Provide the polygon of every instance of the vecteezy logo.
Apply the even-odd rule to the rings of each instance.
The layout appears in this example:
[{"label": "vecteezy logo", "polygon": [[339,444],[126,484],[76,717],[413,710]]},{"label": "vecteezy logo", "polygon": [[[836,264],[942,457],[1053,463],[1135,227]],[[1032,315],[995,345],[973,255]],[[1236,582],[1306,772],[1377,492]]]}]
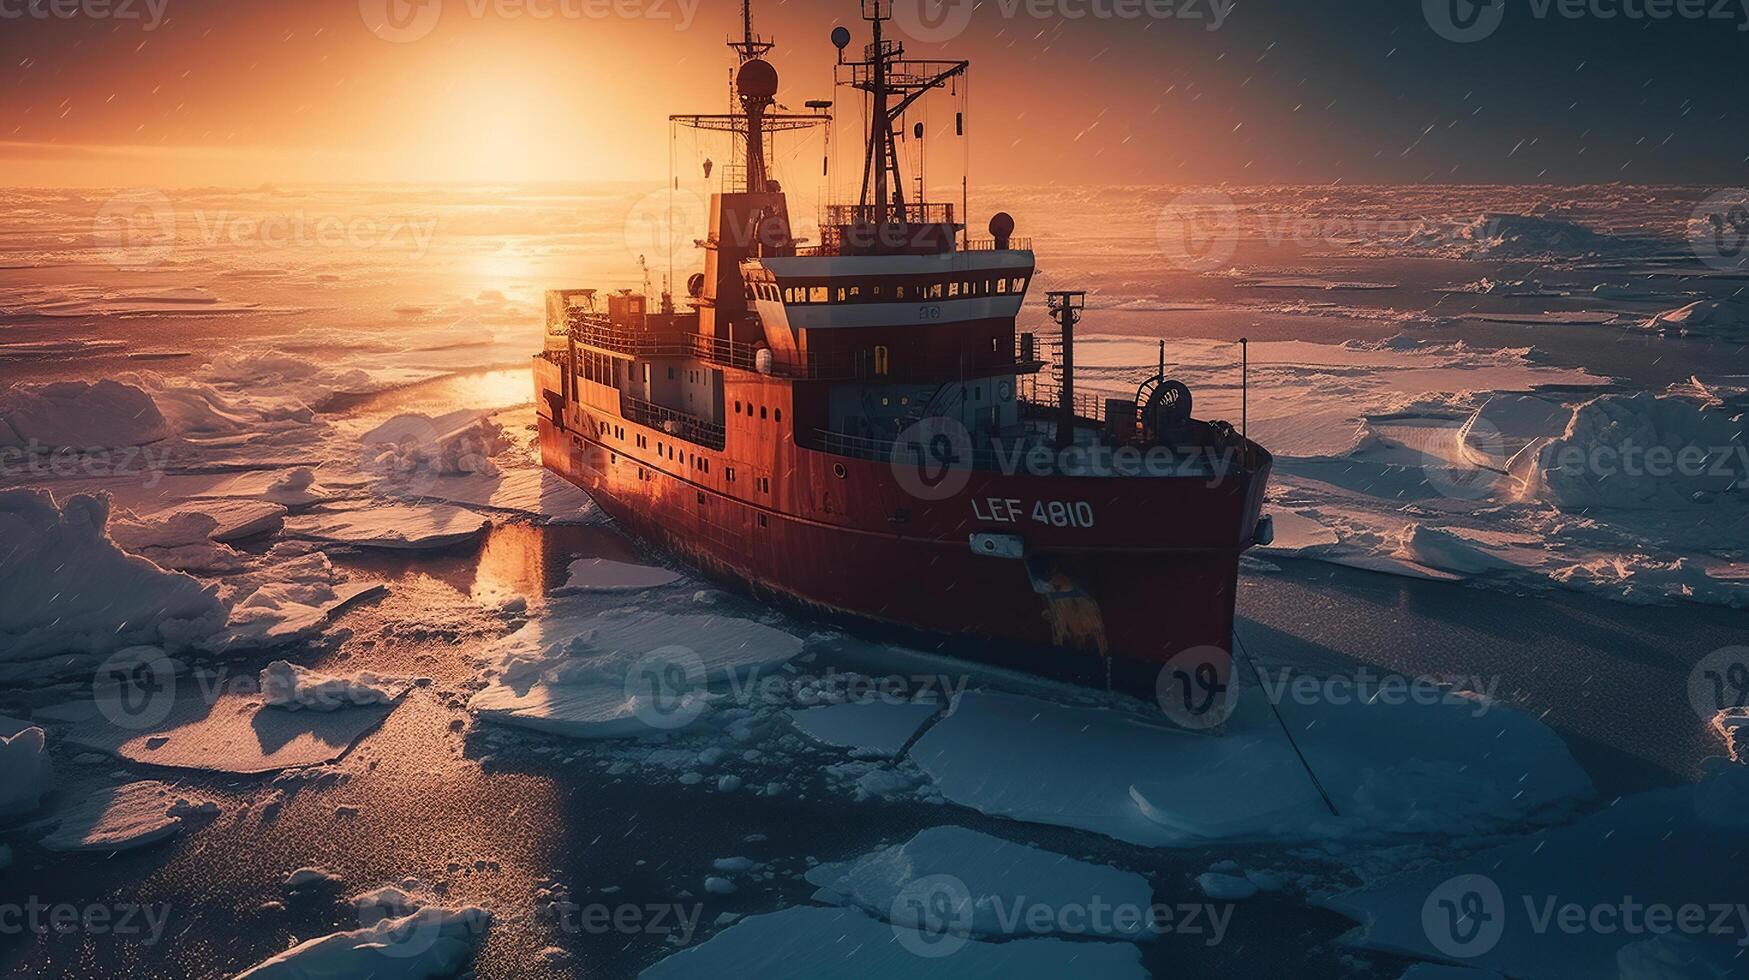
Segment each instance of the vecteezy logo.
[{"label": "vecteezy logo", "polygon": [[969,27],[975,5],[974,0],[893,0],[893,18],[898,27],[906,34],[916,40],[928,43],[940,43],[959,37]]},{"label": "vecteezy logo", "polygon": [[647,653],[632,665],[625,678],[625,693],[636,717],[652,728],[667,730],[683,728],[699,718],[708,705],[706,668],[700,655],[685,646],[666,646]]},{"label": "vecteezy logo", "polygon": [[1505,903],[1500,888],[1492,879],[1477,873],[1453,877],[1434,889],[1423,904],[1422,915],[1424,931],[1432,945],[1441,953],[1455,959],[1468,959],[1486,954],[1499,943],[1505,928]]},{"label": "vecteezy logo", "polygon": [[123,191],[108,199],[99,210],[94,220],[94,241],[109,263],[119,268],[140,268],[155,265],[168,259],[175,248],[177,237],[176,212],[169,199],[158,190],[142,189]]},{"label": "vecteezy logo", "polygon": [[1231,653],[1218,647],[1205,645],[1189,648],[1173,656],[1156,677],[1156,698],[1168,718],[1178,725],[1193,730],[1205,730],[1221,725],[1229,719],[1238,705],[1240,693]]},{"label": "vecteezy logo", "polygon": [[1749,646],[1730,646],[1715,650],[1697,664],[1691,673],[1688,684],[1689,699],[1696,712],[1704,721],[1711,722],[1720,712],[1749,707]]},{"label": "vecteezy logo", "polygon": [[1503,433],[1478,410],[1460,425],[1449,425],[1432,429],[1433,441],[1421,449],[1423,475],[1428,486],[1444,497],[1465,501],[1484,500],[1494,493],[1509,465]]},{"label": "vecteezy logo", "polygon": [[1237,249],[1239,233],[1237,207],[1229,195],[1217,190],[1178,194],[1162,211],[1156,228],[1157,240],[1166,259],[1180,269],[1206,272],[1220,267],[1232,259]]},{"label": "vecteezy logo", "polygon": [[901,488],[914,498],[925,501],[942,501],[962,492],[970,482],[973,454],[970,432],[956,419],[943,416],[931,416],[914,423],[901,432],[890,451],[890,465]]},{"label": "vecteezy logo", "polygon": [[974,906],[969,890],[962,880],[952,875],[938,874],[912,880],[901,889],[890,904],[889,917],[895,937],[901,946],[914,955],[925,958],[938,958],[954,955],[968,942],[974,916]]},{"label": "vecteezy logo", "polygon": [[98,712],[116,727],[132,730],[149,729],[163,722],[173,709],[176,699],[175,665],[162,651],[154,647],[134,647],[117,652],[98,666],[93,678],[93,696]]},{"label": "vecteezy logo", "polygon": [[1422,0],[1423,13],[1429,26],[1441,37],[1456,43],[1468,43],[1485,39],[1497,30],[1504,18],[1505,0]]},{"label": "vecteezy logo", "polygon": [[654,261],[658,259],[664,261],[682,256],[691,250],[697,235],[704,233],[708,222],[708,209],[702,198],[688,190],[664,191],[648,193],[635,202],[627,215],[624,226],[624,239],[628,252]]},{"label": "vecteezy logo", "polygon": [[1702,262],[1714,268],[1726,271],[1741,271],[1749,269],[1749,190],[1733,188],[1717,192],[1704,199],[1697,207],[1689,226],[1691,246]]},{"label": "vecteezy logo", "polygon": [[442,0],[359,0],[360,14],[367,28],[380,39],[395,43],[410,43],[423,39],[433,31],[442,17]]}]

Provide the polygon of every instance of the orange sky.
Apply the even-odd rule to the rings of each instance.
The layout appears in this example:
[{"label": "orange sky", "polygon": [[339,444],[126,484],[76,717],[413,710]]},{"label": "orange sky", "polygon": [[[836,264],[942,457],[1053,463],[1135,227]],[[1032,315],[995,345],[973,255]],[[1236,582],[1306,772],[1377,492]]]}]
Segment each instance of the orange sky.
[{"label": "orange sky", "polygon": [[[66,18],[15,16],[30,0],[0,0],[0,184],[163,186],[308,182],[555,181],[662,178],[668,168],[668,113],[722,111],[730,56],[721,43],[738,25],[737,3],[708,0],[71,0],[107,13]],[[1205,19],[1129,20],[1029,16],[1016,0],[980,0],[964,34],[943,45],[911,43],[913,55],[973,59],[971,149],[975,182],[1067,180],[1102,183],[1706,178],[1710,170],[1742,169],[1744,136],[1724,83],[1692,84],[1685,71],[1741,75],[1749,59],[1710,58],[1708,45],[1740,47],[1744,34],[1719,25],[1643,25],[1597,38],[1570,33],[1604,27],[1535,24],[1480,45],[1455,45],[1432,35],[1413,2],[1386,18],[1377,7],[1265,3],[1230,9],[1219,31]],[[865,39],[856,0],[756,0],[757,26],[776,37],[786,103],[830,96],[831,27],[843,20]],[[1511,53],[1508,44],[1536,52],[1514,73],[1485,68]],[[1047,0],[1070,11],[1103,0]],[[1174,0],[1192,11],[1230,0]],[[1571,55],[1534,30],[1573,40]],[[935,128],[950,126],[952,104],[943,102]]]}]

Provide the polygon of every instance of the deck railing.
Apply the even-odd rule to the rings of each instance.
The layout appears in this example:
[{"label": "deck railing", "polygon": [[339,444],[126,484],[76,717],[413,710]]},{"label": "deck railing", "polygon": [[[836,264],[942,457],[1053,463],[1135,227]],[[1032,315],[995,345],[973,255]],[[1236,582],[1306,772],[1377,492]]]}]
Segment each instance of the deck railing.
[{"label": "deck railing", "polygon": [[[1050,419],[1060,417],[1061,411],[1061,387],[1056,384],[1034,376],[1020,378],[1017,390],[1017,397],[1022,412],[1026,417]],[[1106,417],[1105,399],[1109,396],[1077,392],[1071,396],[1072,410],[1077,418],[1097,424],[1103,424]]]},{"label": "deck railing", "polygon": [[720,451],[726,447],[726,426],[637,398],[621,392],[621,415],[630,421],[668,433],[682,439]]}]

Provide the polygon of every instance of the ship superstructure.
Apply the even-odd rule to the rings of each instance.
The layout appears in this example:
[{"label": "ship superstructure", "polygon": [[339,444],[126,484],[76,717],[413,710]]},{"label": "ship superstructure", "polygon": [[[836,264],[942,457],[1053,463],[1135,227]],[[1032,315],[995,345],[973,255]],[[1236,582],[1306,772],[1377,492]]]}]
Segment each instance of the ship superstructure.
[{"label": "ship superstructure", "polygon": [[909,199],[896,141],[925,135],[904,129],[906,115],[924,96],[953,86],[968,73],[966,61],[914,61],[886,30],[892,0],[861,0],[873,41],[851,57],[849,30],[835,31],[839,78],[867,102],[861,182],[854,202],[823,205],[815,244],[794,237],[787,197],[768,164],[774,134],[826,125],[829,102],[795,114],[777,108],[779,80],[744,3],[731,114],[673,117],[675,124],[730,134],[741,150],[710,202],[709,231],[682,303],[628,291],[565,290],[548,293],[548,344],[535,361],[543,464],[584,488],[624,529],[728,582],[825,613],[962,638],[959,648],[1029,668],[1151,695],[1177,685],[1198,701],[1226,686],[1238,558],[1268,526],[1258,518],[1271,457],[1228,424],[1192,419],[1190,391],[1163,374],[1142,384],[1134,398],[1093,399],[1074,391],[1073,328],[1086,311],[1083,293],[1050,292],[1046,304],[1060,332],[1042,345],[1015,325],[1034,282],[1034,253],[1003,212],[975,239],[954,204],[923,200],[924,180]]}]

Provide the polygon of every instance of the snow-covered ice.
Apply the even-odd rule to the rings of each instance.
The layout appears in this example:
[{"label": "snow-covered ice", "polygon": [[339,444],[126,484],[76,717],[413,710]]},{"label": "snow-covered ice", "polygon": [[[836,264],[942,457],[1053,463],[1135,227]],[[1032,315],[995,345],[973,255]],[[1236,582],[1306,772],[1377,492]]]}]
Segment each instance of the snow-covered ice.
[{"label": "snow-covered ice", "polygon": [[947,800],[990,815],[1088,830],[1144,846],[1188,846],[1226,839],[1311,840],[1357,834],[1478,834],[1503,830],[1562,809],[1592,795],[1591,783],[1553,732],[1516,710],[1456,693],[1435,703],[1338,703],[1324,697],[1282,706],[1308,762],[1322,779],[1341,816],[1332,816],[1253,686],[1220,737],[1192,734],[1109,710],[1072,707],[1015,695],[969,692],[920,738],[909,754]]},{"label": "snow-covered ice", "polygon": [[218,813],[217,803],[180,794],[174,786],[159,781],[140,781],[90,793],[64,803],[60,809],[49,814],[42,824],[55,828],[39,842],[44,848],[54,851],[112,852],[145,846],[168,838],[180,832],[188,818]]},{"label": "snow-covered ice", "polygon": [[344,977],[369,977],[375,980],[433,980],[456,975],[474,954],[491,920],[490,913],[477,906],[450,908],[429,905],[405,916],[383,919],[365,927],[313,938],[272,957],[238,975],[237,980],[331,980]]},{"label": "snow-covered ice", "polygon": [[23,385],[0,388],[0,446],[46,451],[65,448],[80,451],[148,445],[171,437],[171,428],[151,396],[136,386],[107,379],[94,383],[83,381],[64,381],[41,385]]},{"label": "snow-covered ice", "polygon": [[287,531],[296,536],[323,542],[370,548],[398,550],[440,549],[474,541],[491,525],[489,519],[465,509],[441,504],[416,506],[401,504],[378,504],[347,509],[327,507],[290,518],[286,523]]},{"label": "snow-covered ice", "polygon": [[[910,928],[927,928],[920,914],[950,918],[968,937],[1011,938],[1046,935],[1132,939],[1151,938],[1147,916],[1051,917],[1052,927],[1040,932],[1025,910],[1041,907],[1055,910],[1104,906],[1146,911],[1153,905],[1153,889],[1141,875],[1082,861],[957,826],[928,827],[907,841],[849,861],[817,865],[806,873],[806,880],[819,887],[814,900],[859,908],[873,916]],[[925,907],[917,901],[934,881],[944,883],[939,900]]]},{"label": "snow-covered ice", "polygon": [[579,559],[569,563],[566,583],[555,590],[555,594],[591,592],[635,592],[668,585],[680,579],[680,575],[672,570],[656,566],[649,566],[596,557]]},{"label": "snow-covered ice", "polygon": [[1029,938],[994,944],[953,934],[930,935],[880,922],[854,909],[803,906],[744,918],[703,943],[674,954],[638,974],[642,980],[708,976],[760,978],[764,980],[815,980],[822,977],[904,977],[914,980],[1019,980],[1081,976],[1141,980],[1148,976],[1134,944],[1072,942],[1050,938]]},{"label": "snow-covered ice", "polygon": [[154,681],[169,688],[154,694],[138,716],[119,714],[87,699],[39,708],[32,719],[51,726],[66,726],[60,736],[70,743],[139,763],[164,767],[245,774],[262,773],[313,766],[337,760],[388,716],[391,705],[369,704],[331,712],[291,711],[265,707],[254,689],[254,677],[238,691],[227,676],[205,671],[173,680],[161,676]]},{"label": "snow-covered ice", "polygon": [[[1701,783],[1629,795],[1572,824],[1549,829],[1453,864],[1432,867],[1320,902],[1362,924],[1355,941],[1364,947],[1435,958],[1450,958],[1508,975],[1559,980],[1604,977],[1740,975],[1749,938],[1739,857],[1749,846],[1749,767],[1717,760]],[[1568,928],[1568,905],[1579,909],[1579,922],[1604,922],[1609,928]],[[1654,940],[1649,922],[1676,937],[1658,946],[1639,945]],[[1450,918],[1452,909],[1472,911],[1468,921]],[[1667,972],[1636,972],[1660,963]],[[1683,959],[1711,966],[1677,967]]]},{"label": "snow-covered ice", "polygon": [[270,664],[260,672],[260,688],[265,704],[294,710],[305,709],[323,712],[349,707],[392,704],[410,689],[411,681],[405,678],[383,676],[370,672],[339,676],[322,673],[281,660]]},{"label": "snow-covered ice", "polygon": [[811,738],[825,744],[852,749],[857,757],[882,758],[895,756],[927,721],[942,710],[938,702],[926,700],[914,703],[893,704],[882,701],[858,702],[789,710],[788,715],[792,723]]},{"label": "snow-covered ice", "polygon": [[756,622],[724,616],[676,615],[624,610],[602,615],[576,605],[556,605],[486,652],[487,687],[473,696],[468,708],[477,718],[580,738],[614,738],[684,728],[710,711],[710,684],[780,666],[802,652],[799,638]]},{"label": "snow-covered ice", "polygon": [[217,632],[226,622],[226,609],[212,588],[185,574],[167,571],[145,559],[123,552],[107,534],[111,506],[107,496],[74,495],[59,502],[47,490],[0,490],[0,538],[8,543],[0,558],[0,668],[30,670],[27,661],[55,655],[86,654],[96,659],[132,645],[153,644],[174,652],[188,648]]}]

